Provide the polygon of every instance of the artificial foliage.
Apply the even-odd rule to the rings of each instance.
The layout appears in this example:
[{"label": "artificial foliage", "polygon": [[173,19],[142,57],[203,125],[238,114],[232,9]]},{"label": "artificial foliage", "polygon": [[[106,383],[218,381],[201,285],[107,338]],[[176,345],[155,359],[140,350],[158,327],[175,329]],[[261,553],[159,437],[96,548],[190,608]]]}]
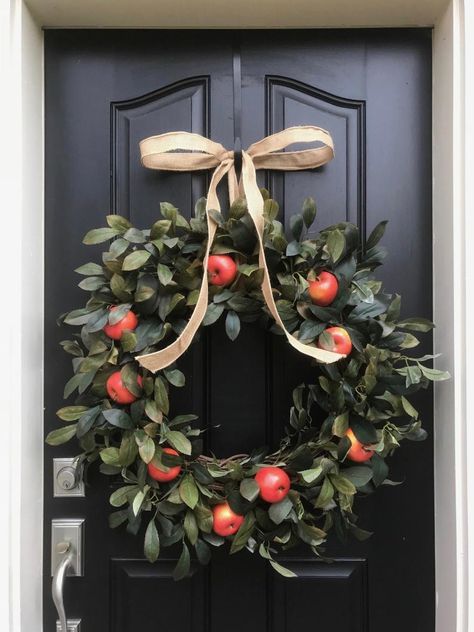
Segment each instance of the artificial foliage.
[{"label": "artificial foliage", "polygon": [[[265,192],[265,253],[279,312],[288,330],[307,344],[333,350],[333,340],[326,330],[332,326],[342,327],[349,333],[353,349],[347,357],[332,364],[313,363],[314,383],[295,385],[286,431],[277,450],[249,446],[249,454],[220,458],[202,452],[203,425],[198,424],[196,414],[175,415],[174,407],[186,377],[176,364],[154,374],[138,365],[134,357],[163,348],[180,334],[196,303],[203,273],[203,254],[207,237],[204,200],[198,201],[193,218],[188,221],[171,203],[161,203],[161,218],[145,231],[132,226],[127,219],[113,214],[107,217],[108,227],[90,230],[83,239],[85,244],[109,243],[101,261],[83,264],[76,272],[84,277],[78,285],[89,295],[85,306],[62,315],[59,322],[73,327],[76,333],[60,344],[72,358],[73,375],[64,388],[64,399],[76,399],[56,413],[64,425],[48,434],[47,443],[57,446],[75,437],[81,449],[78,462],[87,466],[99,462],[101,472],[117,482],[109,500],[114,510],[110,517],[110,527],[125,525],[130,534],[144,533],[144,555],[154,563],[164,548],[181,545],[175,580],[189,575],[193,556],[204,565],[210,561],[212,548],[226,544],[231,555],[245,548],[264,557],[279,572],[289,577],[293,574],[278,563],[278,553],[304,542],[317,557],[324,557],[327,535],[332,528],[341,536],[349,532],[362,540],[371,534],[360,527],[354,509],[358,495],[366,495],[391,482],[389,478],[390,457],[404,440],[419,441],[427,436],[418,412],[410,401],[411,395],[448,375],[431,367],[432,355],[417,356],[418,335],[432,330],[433,324],[424,318],[400,318],[401,296],[387,293],[373,273],[387,254],[379,244],[387,222],[378,224],[363,245],[356,225],[341,222],[310,235],[317,211],[313,199],[306,199],[301,213],[291,216],[289,237],[278,219],[278,204]],[[243,199],[236,200],[225,214],[209,211],[219,226],[211,253],[230,255],[238,265],[238,275],[229,287],[211,286],[204,328],[224,319],[227,336],[238,344],[239,331],[246,323],[256,321],[265,329],[280,333],[264,308],[254,230]],[[255,475],[266,466],[276,466],[289,475],[291,488],[280,502],[263,501]],[[327,307],[316,306],[308,296],[308,285],[322,269],[335,275],[339,283],[336,299]],[[213,510],[225,501],[242,520],[236,533],[226,537],[215,534]],[[109,397],[105,383],[117,371],[135,401],[122,406]],[[103,328],[118,323],[131,311],[138,317],[138,325],[114,341]],[[349,430],[372,456],[361,464],[347,458],[351,444]],[[177,476],[168,482],[160,482],[149,476],[150,466]]]}]

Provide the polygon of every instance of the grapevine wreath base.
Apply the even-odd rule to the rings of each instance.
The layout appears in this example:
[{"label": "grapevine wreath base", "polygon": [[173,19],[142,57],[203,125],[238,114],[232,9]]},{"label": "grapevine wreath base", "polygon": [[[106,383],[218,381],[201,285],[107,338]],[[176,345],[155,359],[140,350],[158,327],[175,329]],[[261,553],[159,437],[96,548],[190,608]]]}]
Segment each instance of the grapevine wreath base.
[{"label": "grapevine wreath base", "polygon": [[[74,374],[63,389],[66,400],[77,391],[76,403],[60,409],[56,415],[67,424],[49,433],[46,442],[56,446],[76,437],[83,452],[76,458],[81,466],[99,462],[101,472],[120,482],[110,497],[110,527],[126,524],[128,532],[137,534],[143,524],[145,557],[154,563],[164,548],[180,544],[181,552],[174,573],[175,580],[189,576],[192,556],[204,565],[210,561],[212,547],[228,544],[231,555],[245,548],[266,558],[275,570],[287,577],[294,575],[275,560],[277,553],[303,543],[318,557],[324,557],[324,545],[331,528],[342,538],[349,532],[363,540],[371,534],[358,526],[353,507],[356,496],[369,494],[390,483],[388,459],[404,440],[420,441],[427,436],[409,396],[433,382],[449,376],[428,366],[434,356],[413,357],[412,351],[419,343],[416,334],[430,331],[434,324],[422,318],[400,318],[401,296],[387,294],[373,273],[387,254],[379,244],[387,222],[378,224],[363,247],[357,227],[347,222],[333,225],[310,237],[317,209],[311,198],[304,201],[302,213],[291,216],[291,236],[288,240],[278,217],[278,204],[263,190],[261,229],[253,217],[249,197],[235,197],[224,218],[215,201],[199,200],[189,221],[170,203],[161,203],[161,217],[149,230],[139,230],[123,217],[109,214],[106,228],[93,229],[84,237],[84,244],[110,243],[100,262],[87,263],[75,271],[84,277],[78,286],[90,294],[86,306],[60,316],[60,322],[81,329],[60,345],[71,355]],[[295,387],[287,428],[277,451],[257,447],[248,454],[223,458],[202,454],[205,424],[196,425],[196,414],[173,415],[173,394],[186,380],[176,361],[194,337],[183,343],[204,292],[205,298],[203,328],[223,319],[228,337],[237,341],[242,323],[257,322],[265,329],[285,336],[313,365],[314,383]],[[265,291],[266,274],[271,295]]]}]

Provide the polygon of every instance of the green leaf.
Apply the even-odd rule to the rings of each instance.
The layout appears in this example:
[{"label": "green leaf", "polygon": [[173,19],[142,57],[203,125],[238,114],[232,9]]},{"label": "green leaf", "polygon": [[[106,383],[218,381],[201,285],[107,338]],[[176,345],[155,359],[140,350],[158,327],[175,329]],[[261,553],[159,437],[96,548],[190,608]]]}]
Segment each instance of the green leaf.
[{"label": "green leaf", "polygon": [[132,506],[133,514],[137,517],[139,513],[143,504],[145,498],[145,494],[142,490],[138,491],[133,500]]},{"label": "green leaf", "polygon": [[66,400],[80,385],[84,383],[84,374],[79,373],[71,377],[66,384],[64,388],[63,397]]},{"label": "green leaf", "polygon": [[195,545],[198,539],[199,531],[195,515],[191,511],[187,511],[185,516],[183,525],[185,533],[191,545]]},{"label": "green leaf", "polygon": [[145,441],[141,442],[138,448],[141,459],[147,464],[153,459],[155,452],[155,444],[153,440],[150,436],[146,436]]},{"label": "green leaf", "polygon": [[288,578],[292,578],[297,577],[297,574],[292,571],[289,569],[283,566],[274,560],[270,558],[269,562],[273,569],[277,572],[284,577]]},{"label": "green leaf", "polygon": [[151,240],[155,240],[159,239],[165,235],[171,227],[172,223],[170,220],[163,219],[165,220],[159,220],[153,224],[150,234]]},{"label": "green leaf", "polygon": [[424,376],[428,379],[432,381],[441,381],[446,380],[451,378],[449,372],[439,370],[430,368],[420,365],[420,368]]},{"label": "green leaf", "polygon": [[279,525],[285,520],[292,509],[293,505],[289,497],[287,495],[283,500],[277,503],[272,503],[268,511],[269,517],[275,524]]},{"label": "green leaf", "polygon": [[111,214],[106,217],[107,222],[110,227],[117,230],[121,232],[125,232],[127,230],[132,226],[129,220],[124,217],[115,214]]},{"label": "green leaf", "polygon": [[389,469],[383,458],[378,455],[379,454],[374,454],[371,460],[371,463],[373,471],[373,482],[376,487],[380,486],[387,477],[388,475]]},{"label": "green leaf", "polygon": [[308,230],[313,223],[315,219],[317,211],[316,205],[314,199],[311,197],[309,197],[304,200],[302,212],[305,225]]},{"label": "green leaf", "polygon": [[385,232],[386,226],[389,221],[385,220],[377,224],[369,236],[366,242],[366,251],[376,246],[383,236]]},{"label": "green leaf", "polygon": [[406,333],[402,342],[399,344],[400,348],[404,349],[409,348],[413,348],[419,345],[419,340],[414,336],[412,334]]},{"label": "green leaf", "polygon": [[111,529],[116,528],[128,520],[128,509],[122,510],[111,513],[109,516],[108,522]]},{"label": "green leaf", "polygon": [[155,379],[154,390],[154,398],[157,405],[160,410],[166,415],[168,414],[169,410],[169,400],[168,395],[164,381],[160,376]]},{"label": "green leaf", "polygon": [[333,338],[330,333],[324,331],[319,335],[318,340],[318,344],[321,348],[326,350],[329,351],[334,351],[335,349],[335,343]]},{"label": "green leaf", "polygon": [[190,554],[187,545],[183,543],[182,551],[179,559],[173,572],[173,578],[176,582],[188,576],[190,571]]},{"label": "green leaf", "polygon": [[298,214],[290,216],[290,229],[295,240],[300,240],[303,229],[304,224],[302,215]]},{"label": "green leaf", "polygon": [[213,298],[213,302],[217,304],[220,303],[224,302],[231,298],[234,295],[233,292],[226,288],[224,288],[216,294],[215,294]]},{"label": "green leaf", "polygon": [[213,524],[213,514],[211,510],[206,506],[197,504],[194,509],[194,513],[196,518],[199,529],[205,533],[211,533]]},{"label": "green leaf", "polygon": [[129,352],[134,350],[136,346],[137,342],[137,338],[136,334],[130,331],[124,331],[121,336],[120,343],[124,352]]},{"label": "green leaf", "polygon": [[147,399],[145,405],[145,413],[150,419],[156,423],[162,423],[163,417],[163,413],[158,407],[155,401]]},{"label": "green leaf", "polygon": [[128,485],[119,488],[112,493],[109,499],[110,504],[114,507],[120,507],[126,504],[131,496],[138,488],[134,485]]},{"label": "green leaf", "polygon": [[232,342],[238,337],[240,330],[240,320],[238,314],[232,310],[229,310],[226,317],[225,324],[225,328],[227,335]]},{"label": "green leaf", "polygon": [[144,233],[140,230],[136,228],[132,227],[127,230],[123,236],[123,238],[132,243],[144,243],[146,240]]},{"label": "green leaf", "polygon": [[83,265],[73,270],[77,273],[85,276],[98,275],[103,275],[103,270],[102,266],[101,266],[96,263],[91,262]]},{"label": "green leaf", "polygon": [[142,267],[148,260],[151,255],[148,251],[142,250],[138,250],[133,252],[126,256],[123,262],[122,268],[124,271],[128,271],[135,270]]},{"label": "green leaf", "polygon": [[127,390],[131,392],[135,397],[140,397],[142,393],[142,390],[138,382],[138,375],[135,363],[127,363],[121,368],[120,375],[123,383]]},{"label": "green leaf", "polygon": [[149,562],[154,563],[158,559],[160,551],[160,541],[154,518],[153,517],[150,521],[146,530],[144,542],[144,552],[145,556]]},{"label": "green leaf", "polygon": [[334,488],[331,482],[328,477],[325,477],[321,490],[317,499],[315,503],[314,502],[314,507],[318,509],[324,509],[326,506],[332,499],[334,495]]},{"label": "green leaf", "polygon": [[126,303],[117,306],[112,310],[108,313],[108,322],[112,325],[116,324],[120,321],[130,312],[131,305],[130,303]]},{"label": "green leaf", "polygon": [[138,448],[133,433],[125,433],[122,439],[119,450],[119,457],[120,463],[123,467],[127,467],[131,465],[135,460],[138,450]]},{"label": "green leaf", "polygon": [[240,493],[244,498],[250,502],[253,502],[259,495],[260,489],[257,483],[254,478],[244,478],[240,484]]},{"label": "green leaf", "polygon": [[57,446],[67,442],[74,436],[76,435],[76,428],[77,424],[73,424],[52,431],[47,435],[46,440],[46,444],[53,446]]},{"label": "green leaf", "polygon": [[[271,199],[266,199],[264,202],[264,213],[265,217],[267,217],[269,221],[275,220],[278,215],[279,211],[279,205],[275,200]],[[245,206],[245,210],[248,208]]]},{"label": "green leaf", "polygon": [[220,304],[210,303],[207,308],[206,313],[202,322],[203,326],[207,326],[215,323],[224,311],[224,305]]},{"label": "green leaf", "polygon": [[301,471],[299,473],[301,477],[306,483],[310,484],[317,480],[323,474],[323,470],[321,466],[309,469]]},{"label": "green leaf", "polygon": [[297,526],[298,534],[302,541],[311,546],[318,546],[325,541],[326,537],[326,532],[314,526],[308,524],[302,521],[299,521]]},{"label": "green leaf", "polygon": [[169,383],[176,387],[183,387],[185,384],[185,376],[180,370],[176,369],[173,370],[169,369],[164,369],[164,373]]},{"label": "green leaf", "polygon": [[199,498],[199,492],[195,482],[193,478],[189,473],[183,477],[179,486],[179,493],[180,497],[185,504],[191,509],[195,508],[198,502]]},{"label": "green leaf", "polygon": [[109,250],[111,256],[115,258],[119,257],[128,249],[130,245],[127,241],[122,238],[118,238],[113,241],[110,245]]},{"label": "green leaf", "polygon": [[205,565],[209,564],[211,557],[211,551],[207,543],[202,540],[198,539],[195,545],[196,556],[200,564]]},{"label": "green leaf", "polygon": [[232,542],[230,550],[230,554],[233,554],[244,548],[247,543],[249,538],[253,532],[256,519],[253,511],[249,511],[246,515],[243,522],[234,536]]},{"label": "green leaf", "polygon": [[111,239],[121,233],[119,230],[112,228],[100,228],[98,229],[93,229],[88,232],[83,239],[83,243],[87,245],[92,245],[102,243],[106,241]]},{"label": "green leaf", "polygon": [[82,280],[78,285],[81,289],[92,292],[102,287],[106,282],[105,278],[103,276],[97,277],[96,275],[92,277],[88,277]]},{"label": "green leaf", "polygon": [[102,412],[108,423],[116,427],[124,429],[133,429],[134,425],[131,418],[125,411],[118,409],[110,409],[102,411]]},{"label": "green leaf", "polygon": [[340,438],[344,437],[349,427],[349,415],[348,411],[346,411],[336,417],[333,423],[332,430],[332,434]]},{"label": "green leaf", "polygon": [[350,426],[354,433],[356,437],[361,443],[366,444],[371,444],[377,442],[377,433],[375,428],[371,422],[363,418],[357,417],[350,420]]},{"label": "green leaf", "polygon": [[292,241],[290,242],[289,242],[286,248],[286,256],[295,256],[300,254],[302,250],[301,245],[298,241]]},{"label": "green leaf", "polygon": [[418,412],[408,400],[403,396],[401,396],[401,401],[403,408],[407,415],[414,419],[418,419]]},{"label": "green leaf", "polygon": [[373,470],[371,468],[363,466],[351,466],[353,467],[346,468],[342,470],[343,476],[347,479],[357,488],[362,487],[368,483],[372,478],[373,474]]},{"label": "green leaf", "polygon": [[113,465],[118,466],[120,465],[119,452],[118,448],[112,447],[101,449],[100,454],[102,461],[108,465]]},{"label": "green leaf", "polygon": [[73,310],[65,316],[64,321],[67,324],[76,326],[77,325],[83,325],[87,323],[93,314],[101,310],[92,309],[86,308],[81,309]]},{"label": "green leaf", "polygon": [[152,297],[155,293],[155,289],[151,287],[144,285],[140,285],[134,295],[134,302],[137,303],[146,301]]},{"label": "green leaf", "polygon": [[166,440],[179,452],[186,455],[190,455],[192,451],[192,445],[188,438],[180,432],[172,430],[174,431],[169,431],[166,435]]},{"label": "green leaf", "polygon": [[434,328],[434,324],[430,320],[422,318],[409,318],[398,322],[397,326],[402,329],[407,329],[411,331],[428,332]]},{"label": "green leaf", "polygon": [[114,273],[110,281],[110,288],[115,296],[119,299],[125,301],[131,300],[132,296],[128,288],[127,284],[125,280],[121,275]]},{"label": "green leaf", "polygon": [[389,306],[387,310],[386,319],[389,323],[397,320],[400,316],[401,302],[401,296],[397,294],[393,299]]},{"label": "green leaf", "polygon": [[330,255],[333,262],[337,263],[341,257],[344,251],[345,247],[345,238],[343,233],[339,229],[335,229],[330,232],[327,238],[327,249]]},{"label": "green leaf", "polygon": [[86,411],[80,418],[77,424],[76,433],[79,438],[83,437],[93,426],[95,422],[101,411],[100,407],[96,406]]},{"label": "green leaf", "polygon": [[78,419],[82,416],[84,412],[88,410],[88,406],[68,406],[60,409],[55,413],[61,420],[66,421],[74,421]]},{"label": "green leaf", "polygon": [[356,493],[356,488],[350,480],[344,476],[339,474],[328,474],[329,477],[332,483],[336,490],[343,494],[352,495]]},{"label": "green leaf", "polygon": [[157,267],[157,271],[158,277],[160,281],[163,286],[167,286],[169,284],[173,277],[173,273],[168,266],[165,265],[161,263],[159,263]]}]

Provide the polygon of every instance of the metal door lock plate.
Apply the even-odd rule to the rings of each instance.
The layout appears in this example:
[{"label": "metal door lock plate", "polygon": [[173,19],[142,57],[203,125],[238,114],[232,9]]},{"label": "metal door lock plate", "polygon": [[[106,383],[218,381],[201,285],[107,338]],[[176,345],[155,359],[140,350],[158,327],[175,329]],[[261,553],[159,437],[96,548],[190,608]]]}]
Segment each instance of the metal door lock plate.
[{"label": "metal door lock plate", "polygon": [[53,458],[53,491],[54,497],[85,497],[85,488],[80,469],[76,467],[75,459],[70,457]]},{"label": "metal door lock plate", "polygon": [[[81,628],[81,620],[79,619],[76,619],[72,620],[68,620],[67,623],[67,632],[80,632]],[[61,627],[60,621],[56,621],[56,632],[62,632]]]},{"label": "metal door lock plate", "polygon": [[65,543],[69,543],[74,554],[67,572],[67,576],[83,576],[83,529],[84,519],[54,519],[52,522],[51,547],[51,575],[53,575],[64,554],[58,551],[58,545]]}]

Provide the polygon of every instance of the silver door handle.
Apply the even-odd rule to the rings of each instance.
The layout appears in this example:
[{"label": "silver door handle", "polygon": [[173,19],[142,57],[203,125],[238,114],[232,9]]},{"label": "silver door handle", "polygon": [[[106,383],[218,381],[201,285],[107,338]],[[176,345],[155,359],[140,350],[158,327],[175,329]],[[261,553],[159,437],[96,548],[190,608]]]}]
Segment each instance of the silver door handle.
[{"label": "silver door handle", "polygon": [[52,597],[58,613],[60,624],[60,632],[67,632],[67,621],[64,604],[64,597],[63,593],[64,583],[67,571],[73,560],[74,554],[71,543],[67,542],[59,542],[56,548],[56,553],[62,557],[54,573],[52,581]]}]

